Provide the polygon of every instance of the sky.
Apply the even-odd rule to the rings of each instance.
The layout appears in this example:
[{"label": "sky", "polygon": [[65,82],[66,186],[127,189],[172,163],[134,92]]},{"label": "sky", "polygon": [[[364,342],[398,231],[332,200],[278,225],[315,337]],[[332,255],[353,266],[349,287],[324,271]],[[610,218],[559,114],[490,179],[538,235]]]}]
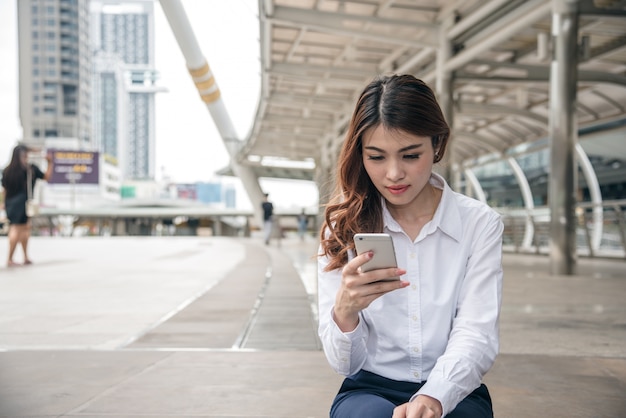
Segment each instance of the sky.
[{"label": "sky", "polygon": [[[158,85],[168,90],[156,95],[156,179],[166,176],[178,183],[208,182],[215,179],[214,172],[228,165],[229,156],[208,110],[200,98],[186,67],[185,61],[158,1],[155,1],[155,66],[160,75]],[[245,138],[251,128],[260,92],[260,57],[257,0],[181,0],[204,56],[207,60],[222,94],[222,99],[240,139]],[[12,149],[23,135],[19,119],[17,29],[16,0],[0,0],[0,54],[3,64],[0,68],[0,164],[3,168],[9,162]],[[261,185],[277,208],[311,207],[317,205],[317,191],[311,183],[298,181],[279,181],[262,179]],[[250,205],[241,186],[235,181],[238,192],[238,206],[245,208]]]}]

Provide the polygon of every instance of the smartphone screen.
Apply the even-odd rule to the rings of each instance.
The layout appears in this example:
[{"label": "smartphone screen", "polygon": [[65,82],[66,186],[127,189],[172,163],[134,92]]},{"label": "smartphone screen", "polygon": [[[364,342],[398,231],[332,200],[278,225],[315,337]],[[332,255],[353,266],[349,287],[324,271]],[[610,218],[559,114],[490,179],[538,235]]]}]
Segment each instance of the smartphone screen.
[{"label": "smartphone screen", "polygon": [[361,266],[361,270],[364,272],[376,269],[397,267],[397,263],[392,239],[389,234],[381,233],[358,233],[354,235],[354,241],[357,254],[361,254],[368,251],[373,251],[373,258]]}]

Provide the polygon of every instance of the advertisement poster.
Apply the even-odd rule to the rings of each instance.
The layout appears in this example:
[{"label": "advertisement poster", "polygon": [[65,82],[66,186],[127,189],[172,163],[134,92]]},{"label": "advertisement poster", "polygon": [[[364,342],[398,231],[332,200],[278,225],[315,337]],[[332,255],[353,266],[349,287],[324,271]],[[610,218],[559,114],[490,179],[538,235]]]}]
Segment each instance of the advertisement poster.
[{"label": "advertisement poster", "polygon": [[70,150],[59,150],[55,149],[51,150],[54,167],[52,175],[48,182],[54,184],[99,184],[99,152]]}]

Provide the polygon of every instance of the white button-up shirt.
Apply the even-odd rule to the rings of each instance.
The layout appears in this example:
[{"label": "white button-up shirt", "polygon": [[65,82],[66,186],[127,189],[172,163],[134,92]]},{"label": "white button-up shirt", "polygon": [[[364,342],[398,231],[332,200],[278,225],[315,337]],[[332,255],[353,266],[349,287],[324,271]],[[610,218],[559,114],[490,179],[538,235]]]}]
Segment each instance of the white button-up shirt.
[{"label": "white button-up shirt", "polygon": [[430,183],[443,190],[441,201],[431,221],[424,226],[416,239],[412,241],[390,214],[383,202],[384,231],[392,236],[399,266],[408,272],[401,278],[410,282],[410,286],[393,291],[377,299],[359,314],[359,323],[356,329],[347,333],[342,332],[335,323],[332,314],[336,295],[341,283],[341,269],[324,272],[329,259],[320,256],[318,264],[319,333],[329,364],[339,373],[349,377],[362,369],[394,380],[416,382],[427,381],[417,394],[426,394],[439,400],[443,407],[444,416],[455,408],[457,404],[479,386],[484,375],[491,367],[499,350],[499,318],[503,272],[501,264],[503,224],[499,214],[481,202],[452,191],[441,176],[432,173]]}]

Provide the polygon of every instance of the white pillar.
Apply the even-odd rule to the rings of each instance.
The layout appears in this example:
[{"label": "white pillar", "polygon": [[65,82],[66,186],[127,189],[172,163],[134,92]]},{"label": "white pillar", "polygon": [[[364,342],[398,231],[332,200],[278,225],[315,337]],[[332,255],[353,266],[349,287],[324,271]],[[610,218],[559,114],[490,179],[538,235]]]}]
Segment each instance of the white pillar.
[{"label": "white pillar", "polygon": [[242,142],[237,138],[236,131],[221,97],[221,93],[207,62],[202,53],[189,21],[180,0],[160,0],[164,13],[185,58],[187,66],[202,100],[206,105],[228,151],[230,156],[230,166],[234,173],[241,181],[252,204],[257,225],[262,226],[263,222],[261,206],[263,199],[263,192],[259,184],[258,180],[251,167],[239,163],[237,159]]}]

